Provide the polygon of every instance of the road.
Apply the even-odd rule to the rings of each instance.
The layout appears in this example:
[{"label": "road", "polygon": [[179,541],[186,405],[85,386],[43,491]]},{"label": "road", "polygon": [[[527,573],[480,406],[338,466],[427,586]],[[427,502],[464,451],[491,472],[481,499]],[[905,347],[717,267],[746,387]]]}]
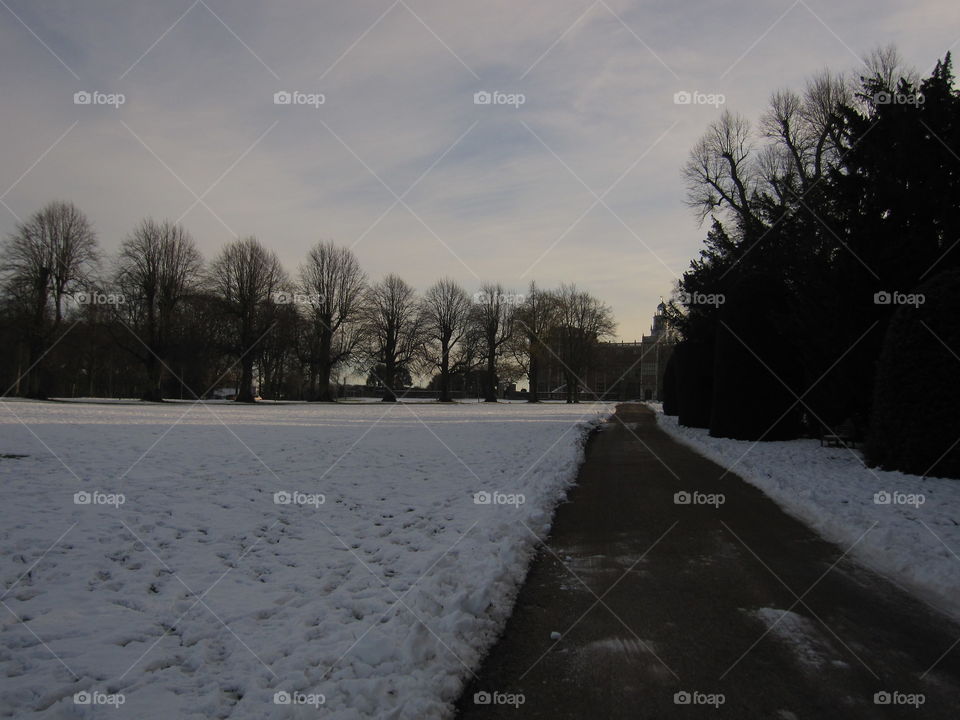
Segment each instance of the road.
[{"label": "road", "polygon": [[[458,703],[459,718],[727,718],[746,719],[869,718],[960,718],[960,627],[882,577],[850,561],[848,548],[827,543],[746,482],[673,440],[657,428],[652,411],[640,404],[624,404],[590,441],[576,487],[557,511],[551,533],[536,557],[504,631]],[[696,494],[699,503],[675,504],[676,492]],[[876,704],[875,693],[889,693],[891,703]]]}]

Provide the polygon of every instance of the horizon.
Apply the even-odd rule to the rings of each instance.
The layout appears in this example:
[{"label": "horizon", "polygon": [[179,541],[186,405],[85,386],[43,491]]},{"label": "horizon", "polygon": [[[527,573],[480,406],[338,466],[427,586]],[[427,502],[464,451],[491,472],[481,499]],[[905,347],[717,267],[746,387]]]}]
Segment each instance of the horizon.
[{"label": "horizon", "polygon": [[653,4],[630,0],[443,2],[436,0],[91,2],[0,0],[0,124],[0,329],[2,514],[0,696],[3,717],[137,718],[477,720],[655,717],[815,718],[956,720],[960,687],[960,97],[951,51],[960,45],[960,4],[955,0]]}]

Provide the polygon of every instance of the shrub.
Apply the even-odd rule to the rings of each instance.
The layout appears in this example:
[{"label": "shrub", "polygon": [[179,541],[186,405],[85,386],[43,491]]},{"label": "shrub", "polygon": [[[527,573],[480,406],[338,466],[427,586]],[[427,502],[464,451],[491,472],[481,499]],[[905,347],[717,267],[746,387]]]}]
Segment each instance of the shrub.
[{"label": "shrub", "polygon": [[713,377],[713,345],[709,343],[684,341],[675,348],[673,356],[677,362],[678,412],[678,423],[682,426],[704,428],[709,426],[711,410]]},{"label": "shrub", "polygon": [[789,292],[780,280],[766,276],[752,275],[743,278],[734,286],[721,309],[716,345],[712,409],[709,426],[711,436],[755,441],[792,439],[799,435],[802,407],[795,398],[801,393],[802,371],[799,353],[792,340],[789,321],[791,304]]},{"label": "shrub", "polygon": [[956,380],[960,369],[960,360],[955,353],[960,353],[960,270],[949,270],[938,275],[916,290],[925,297],[920,306],[903,305],[896,311],[886,333],[877,371],[873,408],[866,451],[867,463],[888,470],[898,470],[912,474],[940,477],[960,478],[960,450],[957,415],[960,404],[960,383]]},{"label": "shrub", "polygon": [[663,381],[663,414],[669,416],[676,416],[679,412],[679,404],[678,391],[679,393],[676,353],[672,353],[668,361],[664,370]]}]

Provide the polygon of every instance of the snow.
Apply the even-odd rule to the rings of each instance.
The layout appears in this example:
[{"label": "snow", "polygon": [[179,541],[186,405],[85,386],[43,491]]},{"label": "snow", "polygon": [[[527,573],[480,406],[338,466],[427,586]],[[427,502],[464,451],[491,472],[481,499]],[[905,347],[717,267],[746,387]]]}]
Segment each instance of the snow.
[{"label": "snow", "polygon": [[86,718],[104,711],[117,718],[290,718],[439,718],[449,716],[465,680],[504,625],[535,549],[577,471],[587,433],[614,409],[605,405],[373,404],[240,406],[225,404],[0,403],[0,457],[0,470],[3,492],[0,561],[4,618],[0,634],[0,717]]},{"label": "snow", "polygon": [[846,663],[838,658],[830,659],[830,655],[836,655],[831,645],[810,620],[792,611],[773,608],[761,608],[750,613],[767,628],[767,632],[790,647],[801,663],[815,667],[821,667],[828,664],[834,667],[845,667]]},{"label": "snow", "polygon": [[678,426],[677,418],[663,415],[661,406],[652,404],[659,426],[674,438],[756,486],[784,509],[843,550],[851,548],[850,555],[952,617],[960,618],[960,516],[960,481],[909,475],[865,467],[860,453],[854,449],[821,447],[818,440],[804,439],[755,443],[710,437],[707,430]]}]

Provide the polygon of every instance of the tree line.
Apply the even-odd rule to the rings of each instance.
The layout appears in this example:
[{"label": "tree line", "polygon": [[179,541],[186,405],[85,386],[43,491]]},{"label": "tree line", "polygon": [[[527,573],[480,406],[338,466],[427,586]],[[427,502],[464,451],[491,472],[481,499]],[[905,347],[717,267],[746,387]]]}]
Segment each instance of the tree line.
[{"label": "tree line", "polygon": [[905,67],[894,47],[886,47],[869,55],[865,72],[855,77],[825,70],[811,78],[801,90],[778,89],[757,124],[732,111],[723,111],[695,145],[684,168],[689,204],[710,227],[702,252],[682,277],[666,312],[683,339],[667,370],[665,408],[685,425],[708,428],[713,436],[759,441],[829,434],[864,442],[868,464],[920,474],[960,477],[960,425],[956,412],[960,399],[960,210],[960,94],[955,88],[949,53],[925,79]]},{"label": "tree line", "polygon": [[500,283],[484,283],[473,296],[452,279],[442,278],[421,294],[395,273],[371,283],[352,250],[324,240],[315,244],[292,276],[283,267],[277,254],[252,236],[229,242],[207,263],[189,232],[181,224],[144,218],[126,237],[113,258],[105,264],[91,221],[72,203],[55,201],[20,222],[0,247],[4,295],[0,312],[0,336],[9,351],[0,361],[7,392],[37,399],[61,395],[135,397],[154,402],[171,397],[201,398],[224,383],[234,383],[237,402],[254,402],[256,384],[262,397],[330,401],[336,398],[335,374],[357,374],[382,390],[384,401],[396,401],[417,375],[428,378],[440,401],[452,401],[456,381],[473,380],[487,402],[496,402],[501,381],[528,377],[531,403],[536,401],[542,363],[555,361],[565,369],[567,401],[579,401],[580,382],[599,342],[612,337],[615,325],[610,307],[571,283],[545,291],[532,282],[524,295],[506,291]]}]

